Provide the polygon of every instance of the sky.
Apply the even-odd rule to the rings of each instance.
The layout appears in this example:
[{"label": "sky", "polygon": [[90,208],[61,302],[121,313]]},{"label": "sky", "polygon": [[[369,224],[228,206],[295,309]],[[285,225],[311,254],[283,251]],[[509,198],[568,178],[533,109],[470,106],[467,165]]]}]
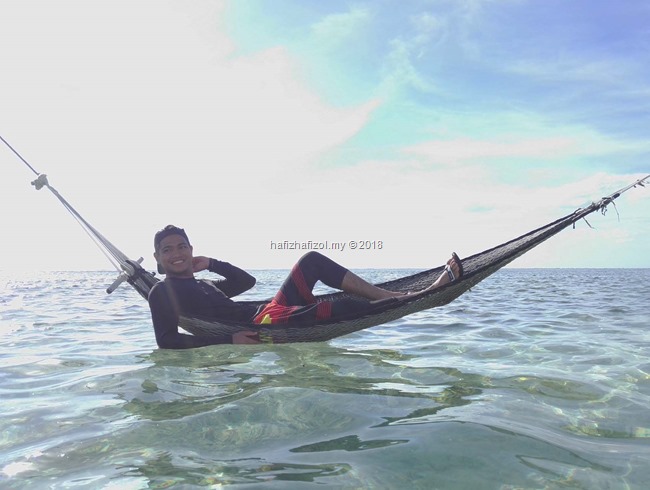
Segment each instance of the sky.
[{"label": "sky", "polygon": [[[415,0],[331,1],[305,0],[93,0],[7,0],[2,3],[0,19],[0,134],[75,207],[77,211],[123,252],[153,269],[153,234],[169,223],[186,228],[197,255],[208,255],[248,269],[289,268],[305,250],[281,250],[279,243],[345,243],[345,250],[320,250],[350,268],[430,268],[444,263],[452,251],[468,256],[521,235],[650,174],[650,4],[645,0]],[[110,270],[112,266],[48,190],[37,191],[29,184],[36,176],[2,144],[0,148],[0,201],[4,244],[0,270]],[[512,264],[521,267],[650,267],[650,187],[629,190],[608,213],[559,234]]]}]

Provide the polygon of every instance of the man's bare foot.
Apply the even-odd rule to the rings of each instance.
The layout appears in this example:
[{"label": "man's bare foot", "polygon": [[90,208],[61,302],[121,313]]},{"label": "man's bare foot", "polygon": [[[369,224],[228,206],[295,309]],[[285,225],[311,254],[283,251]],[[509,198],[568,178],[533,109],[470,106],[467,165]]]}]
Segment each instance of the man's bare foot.
[{"label": "man's bare foot", "polygon": [[417,296],[432,290],[459,279],[464,273],[461,261],[457,255],[453,253],[451,258],[447,262],[444,270],[440,276],[428,287],[422,290],[411,293],[405,293],[397,297],[400,299],[406,299],[410,297]]},{"label": "man's bare foot", "polygon": [[442,284],[455,281],[460,278],[464,274],[462,263],[456,253],[452,253],[452,257],[449,259],[445,268],[445,272],[447,275],[448,281]]}]

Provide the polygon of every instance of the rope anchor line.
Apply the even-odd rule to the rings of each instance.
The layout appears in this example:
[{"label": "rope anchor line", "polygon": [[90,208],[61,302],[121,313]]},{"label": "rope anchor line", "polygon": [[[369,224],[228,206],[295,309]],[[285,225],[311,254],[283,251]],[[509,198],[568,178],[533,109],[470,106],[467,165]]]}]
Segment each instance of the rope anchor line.
[{"label": "rope anchor line", "polygon": [[41,174],[14,148],[0,134],[0,140],[38,177],[30,183],[36,190],[40,190],[45,187],[52,192],[55,196],[71,214],[90,238],[116,269],[120,274],[107,290],[109,294],[115,290],[121,283],[134,277],[137,273],[136,269],[143,260],[141,257],[138,261],[132,261],[98,231],[87,221],[65,200],[61,194],[49,184],[46,174]]}]

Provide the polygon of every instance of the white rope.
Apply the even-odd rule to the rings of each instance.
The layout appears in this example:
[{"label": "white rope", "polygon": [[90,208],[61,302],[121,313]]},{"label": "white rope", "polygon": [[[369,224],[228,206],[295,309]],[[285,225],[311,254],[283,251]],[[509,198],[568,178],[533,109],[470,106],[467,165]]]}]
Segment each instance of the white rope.
[{"label": "white rope", "polygon": [[122,270],[121,264],[126,264],[127,257],[100,233],[85,220],[60,194],[56,189],[48,184],[46,174],[40,174],[38,179],[32,183],[38,191],[44,186],[48,188],[70,213],[76,220],[84,231],[90,238],[118,272]]},{"label": "white rope", "polygon": [[[38,177],[30,183],[38,190],[44,187],[48,188],[52,193],[63,205],[79,224],[88,236],[120,274],[118,278],[106,291],[110,293],[122,282],[136,276],[137,264],[142,263],[142,258],[134,262],[132,261],[78,213],[74,208],[56,189],[49,185],[46,175],[38,173],[0,134],[0,140]],[[136,289],[140,294],[144,293],[136,287]]]}]

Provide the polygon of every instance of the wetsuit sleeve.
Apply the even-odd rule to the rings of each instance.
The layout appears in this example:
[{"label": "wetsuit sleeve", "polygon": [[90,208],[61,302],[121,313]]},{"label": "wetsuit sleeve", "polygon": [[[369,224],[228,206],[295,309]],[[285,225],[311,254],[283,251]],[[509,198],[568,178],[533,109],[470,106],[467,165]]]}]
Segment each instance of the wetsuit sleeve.
[{"label": "wetsuit sleeve", "polygon": [[223,292],[226,296],[230,298],[242,293],[250,289],[255,285],[256,281],[254,277],[243,270],[226,262],[219,261],[211,258],[208,270],[225,278],[212,283]]},{"label": "wetsuit sleeve", "polygon": [[179,315],[173,304],[163,283],[158,283],[151,291],[148,298],[156,340],[159,347],[163,349],[183,349],[201,347],[209,345],[222,344],[232,344],[232,336],[226,335],[215,337],[209,337],[195,336],[178,332]]}]

